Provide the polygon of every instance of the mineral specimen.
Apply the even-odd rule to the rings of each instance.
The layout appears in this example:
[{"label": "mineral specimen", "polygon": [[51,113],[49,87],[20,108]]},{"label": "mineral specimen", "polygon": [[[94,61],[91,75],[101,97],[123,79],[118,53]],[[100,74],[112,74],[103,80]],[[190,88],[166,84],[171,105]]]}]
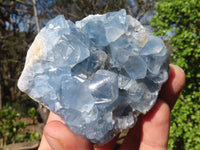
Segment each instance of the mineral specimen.
[{"label": "mineral specimen", "polygon": [[18,82],[18,86],[20,90],[26,93],[37,102],[41,103],[62,117],[66,124],[73,132],[82,136],[88,139],[93,143],[101,145],[106,143],[122,130],[133,127],[140,113],[144,114],[152,108],[156,101],[160,89],[162,85],[168,78],[168,52],[162,40],[148,32],[137,20],[126,14],[126,10],[122,10],[101,15],[90,15],[82,20],[75,23],[65,19],[62,14],[49,21],[36,37],[27,54],[25,65],[24,69]]}]

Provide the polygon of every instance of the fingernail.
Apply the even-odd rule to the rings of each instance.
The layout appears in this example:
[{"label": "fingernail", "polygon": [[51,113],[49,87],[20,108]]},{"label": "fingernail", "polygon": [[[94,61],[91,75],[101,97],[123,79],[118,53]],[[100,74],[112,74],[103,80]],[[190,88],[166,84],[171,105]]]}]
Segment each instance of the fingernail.
[{"label": "fingernail", "polygon": [[[176,76],[175,75],[176,80],[173,80],[172,85],[174,86],[171,86],[175,89],[173,89],[175,93],[181,92],[180,91],[183,87],[185,83],[185,73],[183,69],[176,65],[173,66],[176,66],[176,69],[174,69],[174,73]],[[180,82],[177,82],[178,81]]]}]

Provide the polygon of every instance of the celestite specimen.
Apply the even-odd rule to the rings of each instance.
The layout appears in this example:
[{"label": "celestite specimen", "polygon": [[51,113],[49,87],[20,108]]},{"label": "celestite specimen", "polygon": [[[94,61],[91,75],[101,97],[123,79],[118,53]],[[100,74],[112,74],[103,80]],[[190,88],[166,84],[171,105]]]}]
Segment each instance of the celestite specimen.
[{"label": "celestite specimen", "polygon": [[104,144],[111,140],[115,135],[125,129],[133,127],[140,113],[144,114],[152,108],[156,101],[160,89],[162,85],[168,78],[169,71],[168,62],[169,57],[166,47],[161,39],[149,33],[137,20],[126,14],[126,10],[122,10],[101,15],[91,15],[75,23],[65,19],[63,15],[60,15],[48,22],[47,24],[39,33],[28,51],[24,69],[18,82],[19,89],[27,94],[36,101],[43,104],[51,110],[62,117],[66,124],[73,132],[82,136],[88,139],[93,143],[100,145]]}]

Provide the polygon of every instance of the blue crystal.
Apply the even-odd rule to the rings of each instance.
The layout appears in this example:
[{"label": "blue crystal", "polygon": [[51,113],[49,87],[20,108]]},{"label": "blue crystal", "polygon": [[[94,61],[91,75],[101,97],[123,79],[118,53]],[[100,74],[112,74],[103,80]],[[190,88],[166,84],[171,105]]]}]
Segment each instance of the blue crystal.
[{"label": "blue crystal", "polygon": [[116,135],[123,130],[134,126],[139,115],[147,113],[153,106],[156,102],[159,91],[168,78],[169,72],[169,55],[163,41],[158,37],[152,35],[134,18],[126,14],[126,10],[122,10],[101,15],[91,15],[75,23],[65,19],[62,14],[49,21],[36,37],[28,51],[24,69],[19,79],[18,84],[19,89],[27,94],[36,101],[41,103],[61,117],[69,128],[75,133],[81,135],[97,145],[101,145],[107,143]]},{"label": "blue crystal", "polygon": [[92,96],[96,98],[98,100],[95,102],[100,103],[106,103],[107,101],[109,102],[117,99],[118,97],[118,81],[117,74],[106,70],[98,70],[92,78],[90,82],[89,88],[91,91]]},{"label": "blue crystal", "polygon": [[92,108],[94,104],[95,100],[90,91],[88,88],[88,84],[87,81],[83,82],[75,78],[67,78],[62,81],[61,88],[60,100],[59,100],[61,104],[64,108],[68,109],[72,108],[81,112],[85,112],[83,111],[89,112]]},{"label": "blue crystal", "polygon": [[[76,27],[80,29],[82,32],[88,36],[90,40],[94,42],[96,46],[106,46],[110,43],[114,41],[119,38],[122,34],[124,34],[126,29],[125,27],[126,15],[126,11],[122,9],[118,12],[112,12],[102,15],[90,15],[82,20],[76,22]],[[115,26],[112,25],[115,24]]]},{"label": "blue crystal", "polygon": [[71,70],[73,75],[88,78],[86,77],[90,77],[93,74],[98,70],[101,68],[104,68],[104,66],[106,62],[107,56],[105,52],[103,51],[97,50],[99,51],[92,52],[90,56],[81,62],[75,65]]}]

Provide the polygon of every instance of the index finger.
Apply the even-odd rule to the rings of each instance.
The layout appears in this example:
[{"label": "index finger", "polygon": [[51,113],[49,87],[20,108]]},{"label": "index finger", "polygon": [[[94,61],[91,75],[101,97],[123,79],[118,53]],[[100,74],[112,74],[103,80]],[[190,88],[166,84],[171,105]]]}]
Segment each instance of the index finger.
[{"label": "index finger", "polygon": [[185,84],[185,74],[183,70],[179,67],[175,65],[171,64],[170,65],[170,72],[168,81],[164,84],[159,94],[158,98],[164,100],[169,106],[171,111],[176,102],[176,100],[178,97]]}]

